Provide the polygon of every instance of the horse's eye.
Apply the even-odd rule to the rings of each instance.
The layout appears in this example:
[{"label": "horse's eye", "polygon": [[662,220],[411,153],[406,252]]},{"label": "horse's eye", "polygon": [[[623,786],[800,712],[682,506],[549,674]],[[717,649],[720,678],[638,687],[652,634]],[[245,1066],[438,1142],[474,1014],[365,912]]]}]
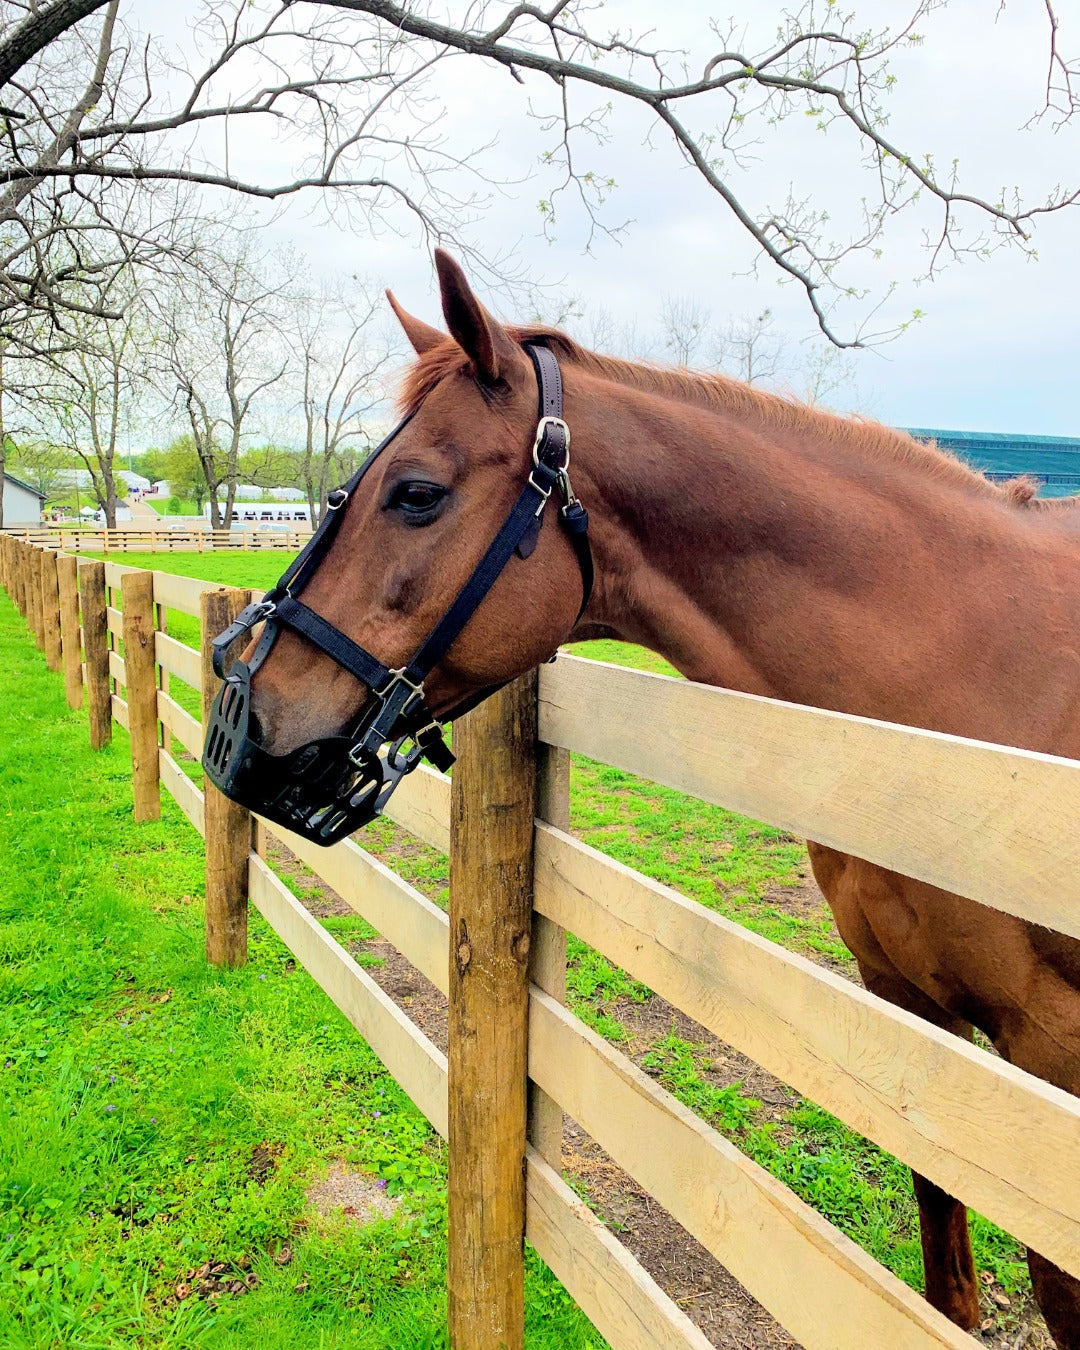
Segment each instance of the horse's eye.
[{"label": "horse's eye", "polygon": [[[433,517],[433,513],[446,494],[446,489],[437,484],[421,481],[405,481],[397,485],[393,490],[388,505],[390,509],[397,510],[416,518]],[[418,519],[415,523],[421,523]]]}]

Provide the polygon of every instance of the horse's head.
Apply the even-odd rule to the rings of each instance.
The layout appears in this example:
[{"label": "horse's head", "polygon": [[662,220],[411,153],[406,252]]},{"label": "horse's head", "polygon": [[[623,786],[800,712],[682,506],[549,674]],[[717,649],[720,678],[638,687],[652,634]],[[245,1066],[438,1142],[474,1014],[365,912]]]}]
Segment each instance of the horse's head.
[{"label": "horse's head", "polygon": [[548,658],[572,630],[591,582],[585,513],[573,498],[565,472],[569,453],[558,367],[547,350],[534,354],[482,309],[456,262],[440,251],[436,257],[448,337],[393,306],[419,359],[407,379],[403,422],[343,492],[332,494],[326,523],[268,598],[268,607],[249,614],[231,638],[268,615],[267,626],[229,675],[212,717],[203,764],[225,793],[267,816],[328,843],[370,819],[423,749],[435,763],[446,762],[437,724],[478,697]]}]

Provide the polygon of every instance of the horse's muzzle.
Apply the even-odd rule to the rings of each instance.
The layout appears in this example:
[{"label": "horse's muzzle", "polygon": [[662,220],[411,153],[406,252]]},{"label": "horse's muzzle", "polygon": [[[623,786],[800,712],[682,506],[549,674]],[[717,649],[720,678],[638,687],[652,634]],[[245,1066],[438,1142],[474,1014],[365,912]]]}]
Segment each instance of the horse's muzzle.
[{"label": "horse's muzzle", "polygon": [[211,710],[202,760],[207,777],[227,797],[263,817],[323,846],[332,844],[377,818],[400,779],[415,766],[413,755],[394,745],[382,757],[357,744],[356,735],[342,735],[312,741],[283,756],[270,755],[253,735],[251,669],[243,662],[236,662],[224,681]]}]

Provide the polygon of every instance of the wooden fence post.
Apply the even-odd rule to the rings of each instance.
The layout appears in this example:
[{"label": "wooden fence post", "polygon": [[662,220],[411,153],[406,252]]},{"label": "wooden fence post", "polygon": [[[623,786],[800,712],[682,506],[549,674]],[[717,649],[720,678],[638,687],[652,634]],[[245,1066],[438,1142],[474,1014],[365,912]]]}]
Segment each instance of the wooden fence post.
[{"label": "wooden fence post", "polygon": [[25,581],[25,571],[26,565],[25,548],[22,542],[18,540],[12,540],[13,556],[13,575],[14,585],[12,593],[20,613],[25,621],[27,614],[27,599]]},{"label": "wooden fence post", "polygon": [[21,589],[21,546],[14,538],[8,537],[6,542],[8,551],[8,576],[7,589],[13,602],[22,614],[23,608]]},{"label": "wooden fence post", "polygon": [[[204,783],[206,931],[206,958],[211,964],[244,965],[247,955],[247,908],[248,862],[252,837],[250,812],[225,797],[208,781]],[[229,588],[203,592],[200,598],[203,724],[205,728],[219,683],[213,670],[211,641],[251,602],[251,591]]]},{"label": "wooden fence post", "polygon": [[39,561],[42,611],[42,627],[45,657],[49,671],[60,672],[62,667],[61,636],[56,556],[51,549],[41,549]]},{"label": "wooden fence post", "polygon": [[31,565],[34,560],[32,547],[24,541],[19,540],[19,575],[20,609],[27,626],[32,630],[33,626],[33,612],[30,580],[31,572]]},{"label": "wooden fence post", "polygon": [[35,642],[40,650],[44,650],[44,639],[41,597],[41,568],[38,548],[34,545],[27,545],[27,585],[28,607],[28,624]]},{"label": "wooden fence post", "polygon": [[501,690],[455,724],[454,749],[458,757],[452,780],[450,877],[449,1068],[449,1209],[448,1310],[450,1341],[455,1350],[522,1350],[524,1330],[524,1162],[526,1124],[528,982],[536,777],[537,681],[535,671]]},{"label": "wooden fence post", "polygon": [[105,564],[95,560],[84,566],[81,573],[82,589],[83,637],[85,653],[87,698],[90,746],[94,749],[103,749],[112,739],[112,710],[110,685]]},{"label": "wooden fence post", "polygon": [[[562,1004],[566,1001],[567,930],[535,911],[532,916],[532,934],[530,958],[531,981]],[[570,826],[570,758],[568,750],[540,743],[537,748],[537,817],[568,833]],[[556,1171],[561,1173],[564,1122],[562,1107],[535,1084],[529,1083],[529,1139],[541,1155]]]},{"label": "wooden fence post", "polygon": [[72,709],[80,709],[83,701],[82,646],[79,616],[78,583],[78,562],[74,556],[62,553],[57,556],[56,563],[60,610],[61,650],[67,700]]},{"label": "wooden fence post", "polygon": [[124,654],[130,740],[133,774],[134,819],[139,822],[160,819],[159,754],[153,576],[148,570],[122,574],[121,582]]}]

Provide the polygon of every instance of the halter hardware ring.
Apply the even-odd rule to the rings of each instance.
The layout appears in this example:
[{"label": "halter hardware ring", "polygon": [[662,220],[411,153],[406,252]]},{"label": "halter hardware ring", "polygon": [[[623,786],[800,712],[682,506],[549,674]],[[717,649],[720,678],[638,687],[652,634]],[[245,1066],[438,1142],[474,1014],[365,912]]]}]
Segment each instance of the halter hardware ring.
[{"label": "halter hardware ring", "polygon": [[539,451],[549,429],[557,429],[562,432],[564,439],[565,460],[560,467],[562,472],[568,470],[570,462],[570,443],[571,439],[570,430],[567,424],[562,418],[554,416],[544,416],[538,421],[532,455],[534,465],[538,467],[540,463]]},{"label": "halter hardware ring", "polygon": [[335,489],[327,496],[327,510],[336,511],[342,508],[346,504],[349,499],[349,494],[347,490],[343,489]]}]

